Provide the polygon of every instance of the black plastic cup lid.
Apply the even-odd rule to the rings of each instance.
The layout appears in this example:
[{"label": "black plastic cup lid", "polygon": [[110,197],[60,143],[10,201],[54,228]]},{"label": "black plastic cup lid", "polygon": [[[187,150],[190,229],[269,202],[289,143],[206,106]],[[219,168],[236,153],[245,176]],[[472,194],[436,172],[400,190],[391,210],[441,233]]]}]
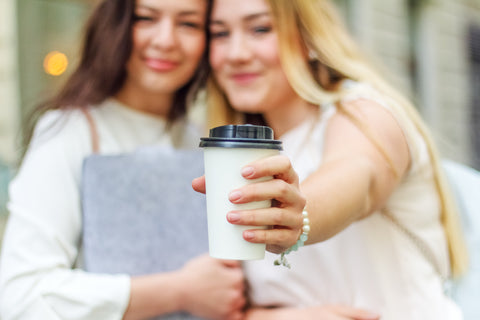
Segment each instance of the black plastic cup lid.
[{"label": "black plastic cup lid", "polygon": [[252,148],[271,149],[282,150],[282,142],[278,140],[273,140],[273,131],[270,127],[245,124],[247,125],[229,125],[221,126],[210,129],[209,137],[202,137],[199,146],[203,148],[208,147],[235,148]]}]

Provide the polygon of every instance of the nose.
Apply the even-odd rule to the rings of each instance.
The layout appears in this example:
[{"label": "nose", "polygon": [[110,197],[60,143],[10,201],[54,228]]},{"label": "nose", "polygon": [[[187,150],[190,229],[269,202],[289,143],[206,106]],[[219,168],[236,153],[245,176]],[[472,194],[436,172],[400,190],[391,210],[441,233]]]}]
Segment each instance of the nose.
[{"label": "nose", "polygon": [[233,33],[231,37],[229,42],[228,53],[228,58],[232,61],[242,62],[246,61],[251,58],[252,52],[247,36],[240,32],[236,32],[238,33]]},{"label": "nose", "polygon": [[176,44],[175,23],[170,19],[166,17],[160,21],[157,26],[153,31],[152,39],[152,43],[155,47],[167,50],[174,48]]}]

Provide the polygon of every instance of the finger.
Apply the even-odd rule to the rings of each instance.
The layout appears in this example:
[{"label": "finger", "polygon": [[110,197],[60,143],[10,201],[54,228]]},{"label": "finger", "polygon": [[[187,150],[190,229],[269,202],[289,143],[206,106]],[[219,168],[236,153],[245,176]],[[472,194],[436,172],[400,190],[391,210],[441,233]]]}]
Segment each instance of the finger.
[{"label": "finger", "polygon": [[274,247],[287,248],[291,246],[296,243],[299,235],[299,231],[286,228],[276,228],[272,229],[253,229],[247,230],[243,232],[243,236],[246,241],[253,243],[264,243],[270,245]]},{"label": "finger", "polygon": [[267,251],[274,254],[280,254],[286,250],[287,248],[291,247],[290,245],[286,245],[282,246],[278,245],[271,245],[267,244],[266,247],[266,251]]},{"label": "finger", "polygon": [[204,195],[206,191],[205,184],[205,177],[203,174],[203,176],[196,178],[192,180],[192,188],[196,191],[200,193],[204,193]]},{"label": "finger", "polygon": [[260,201],[274,199],[281,204],[280,206],[294,205],[299,208],[305,205],[305,201],[304,197],[296,186],[287,183],[283,180],[277,179],[267,181],[252,183],[231,191],[228,196],[230,201],[235,204],[246,203],[256,201]]},{"label": "finger", "polygon": [[241,265],[240,261],[236,260],[220,260],[221,263],[225,266],[231,268],[240,268],[241,266]]},{"label": "finger", "polygon": [[276,178],[281,179],[289,183],[298,183],[298,176],[292,166],[289,158],[283,155],[277,155],[254,161],[242,168],[242,176],[247,179],[254,179],[262,177],[270,176],[274,176]]},{"label": "finger", "polygon": [[295,228],[301,228],[303,225],[303,215],[293,211],[275,207],[266,208],[242,211],[238,210],[227,213],[227,220],[231,223],[236,225],[259,226],[281,226]]},{"label": "finger", "polygon": [[232,306],[232,309],[237,310],[242,310],[246,304],[247,301],[246,300],[245,295],[242,294],[237,300],[236,298]]}]

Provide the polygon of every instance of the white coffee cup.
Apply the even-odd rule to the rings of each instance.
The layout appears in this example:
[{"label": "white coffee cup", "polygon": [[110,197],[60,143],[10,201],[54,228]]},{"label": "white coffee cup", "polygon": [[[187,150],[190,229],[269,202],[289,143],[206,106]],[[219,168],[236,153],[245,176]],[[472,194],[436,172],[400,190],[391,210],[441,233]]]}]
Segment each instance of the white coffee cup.
[{"label": "white coffee cup", "polygon": [[282,148],[281,141],[273,140],[273,132],[271,128],[263,126],[245,125],[228,125],[211,129],[209,138],[201,138],[200,147],[204,148],[204,157],[206,188],[207,217],[208,221],[209,252],[212,257],[224,259],[245,260],[263,259],[265,255],[265,244],[250,243],[243,238],[243,231],[263,227],[233,225],[227,221],[226,215],[229,211],[251,209],[266,208],[271,206],[271,200],[253,202],[242,204],[234,204],[229,201],[228,196],[230,192],[244,185],[272,179],[274,177],[265,177],[260,179],[250,180],[242,177],[241,170],[244,166],[253,161],[278,154]]}]

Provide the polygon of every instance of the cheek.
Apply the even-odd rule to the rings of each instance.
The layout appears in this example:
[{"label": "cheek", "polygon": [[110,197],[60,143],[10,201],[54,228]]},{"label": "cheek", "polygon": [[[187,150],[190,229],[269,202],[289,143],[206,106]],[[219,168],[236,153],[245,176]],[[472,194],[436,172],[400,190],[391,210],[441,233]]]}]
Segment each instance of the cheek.
[{"label": "cheek", "polygon": [[223,60],[222,56],[223,57],[222,49],[220,46],[216,45],[210,45],[209,62],[212,68],[212,69],[216,71],[221,65]]},{"label": "cheek", "polygon": [[185,52],[188,52],[188,54],[194,61],[199,62],[201,58],[202,57],[206,47],[205,42],[206,41],[204,37],[198,37],[200,38],[196,38],[189,40],[191,41],[187,41],[184,47]]},{"label": "cheek", "polygon": [[[206,37],[207,36],[203,35],[195,38],[196,45],[194,46],[194,50],[201,56],[204,52],[206,49]],[[191,42],[194,43],[194,41]]]},{"label": "cheek", "polygon": [[132,42],[133,50],[138,50],[142,47],[146,40],[145,39],[146,37],[145,32],[143,32],[135,28],[133,28],[132,31]]},{"label": "cheek", "polygon": [[257,47],[258,49],[257,54],[262,57],[262,59],[266,65],[276,68],[281,68],[281,63],[278,48],[278,43],[276,40],[276,38],[272,37],[269,41],[265,41],[262,45]]}]

